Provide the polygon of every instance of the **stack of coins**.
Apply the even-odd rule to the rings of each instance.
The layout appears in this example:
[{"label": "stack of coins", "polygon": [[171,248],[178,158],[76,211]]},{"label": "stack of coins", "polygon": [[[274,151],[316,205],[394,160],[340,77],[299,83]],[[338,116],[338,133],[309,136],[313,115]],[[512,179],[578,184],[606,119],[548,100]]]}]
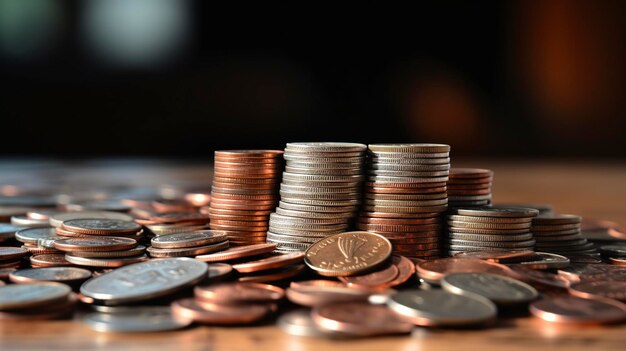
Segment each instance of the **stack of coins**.
[{"label": "stack of coins", "polygon": [[138,241],[142,235],[142,226],[134,222],[112,219],[75,219],[64,221],[56,230],[56,235],[62,238],[51,240],[54,248],[64,252],[66,261],[76,265],[92,267],[118,267],[147,260],[145,253],[145,246],[139,245]]},{"label": "stack of coins", "polygon": [[475,208],[455,208],[448,217],[447,233],[448,237],[447,244],[449,250],[448,255],[453,256],[460,252],[477,251],[522,250],[533,250],[535,243],[531,230],[532,220],[539,212],[535,209],[496,207],[479,207]]},{"label": "stack of coins", "polygon": [[151,246],[147,250],[150,256],[155,258],[176,257],[193,257],[197,255],[205,254],[219,251],[227,249],[229,244],[226,234],[213,232],[209,230],[204,231],[184,232],[157,236],[151,239]]},{"label": "stack of coins", "polygon": [[357,228],[382,235],[391,241],[395,253],[412,258],[425,258],[438,257],[440,253],[441,224],[443,215],[447,209],[448,203],[446,188],[450,165],[449,153],[450,149],[449,145],[437,144],[371,144],[369,148],[368,179],[366,184],[364,205]]},{"label": "stack of coins", "polygon": [[585,254],[600,255],[592,242],[588,242],[586,238],[582,236],[581,229],[581,224],[582,218],[576,215],[558,214],[549,216],[541,216],[537,217],[532,220],[532,231],[536,240],[536,247],[537,251],[553,253],[569,257],[569,256]]},{"label": "stack of coins", "polygon": [[484,206],[491,205],[491,197],[492,199],[491,189],[493,178],[493,171],[487,169],[467,168],[451,168],[447,185],[447,189],[450,208],[463,207]]},{"label": "stack of coins", "polygon": [[53,254],[62,254],[62,252],[54,248],[53,243],[55,239],[62,238],[58,236],[57,237],[55,228],[51,227],[42,227],[40,228],[28,228],[20,230],[15,234],[15,239],[23,244],[22,248],[35,255]]},{"label": "stack of coins", "polygon": [[278,193],[278,186],[283,168],[282,151],[274,150],[238,150],[234,151],[215,151],[215,170],[211,195],[211,202],[209,208],[203,208],[202,212],[208,213],[211,219],[210,226],[211,230],[219,230],[226,234],[233,245],[247,245],[265,242],[268,225],[269,216],[276,206],[279,198]]},{"label": "stack of coins", "polygon": [[271,215],[267,241],[276,244],[279,251],[304,251],[313,243],[321,238],[347,230],[354,218],[360,202],[363,164],[366,148],[364,144],[327,142],[329,143],[288,143],[285,150],[284,157],[287,162],[280,189],[281,200],[275,213]]}]

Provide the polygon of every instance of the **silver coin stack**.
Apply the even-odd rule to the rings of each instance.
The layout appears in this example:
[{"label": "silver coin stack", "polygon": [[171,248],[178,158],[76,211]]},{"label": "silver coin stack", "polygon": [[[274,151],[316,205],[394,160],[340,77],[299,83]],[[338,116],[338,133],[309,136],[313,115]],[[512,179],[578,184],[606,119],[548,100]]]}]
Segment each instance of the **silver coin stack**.
[{"label": "silver coin stack", "polygon": [[275,243],[278,251],[304,251],[313,243],[329,235],[340,233],[348,229],[357,212],[360,203],[363,167],[366,144],[324,142],[320,143],[288,143],[284,152],[286,166],[280,189],[281,200],[275,212],[271,214],[266,242]]},{"label": "silver coin stack", "polygon": [[519,250],[533,250],[535,243],[531,228],[533,218],[538,215],[537,209],[523,208],[491,207],[480,207],[456,208],[448,216],[447,229],[449,255],[453,256],[461,252],[480,251]]},{"label": "silver coin stack", "polygon": [[536,240],[536,247],[537,251],[559,254],[568,257],[583,254],[599,255],[599,253],[592,243],[582,236],[581,229],[581,224],[582,218],[576,215],[558,214],[535,217],[532,221],[532,231]]}]

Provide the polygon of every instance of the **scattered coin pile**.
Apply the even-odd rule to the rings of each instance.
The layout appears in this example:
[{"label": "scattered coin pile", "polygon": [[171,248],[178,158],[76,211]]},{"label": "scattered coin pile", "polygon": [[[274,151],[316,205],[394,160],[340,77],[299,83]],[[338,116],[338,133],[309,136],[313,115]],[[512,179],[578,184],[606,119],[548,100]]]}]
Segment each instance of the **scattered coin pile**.
[{"label": "scattered coin pile", "polygon": [[284,153],[286,164],[280,189],[281,200],[275,213],[271,215],[266,241],[276,244],[278,249],[283,252],[304,251],[313,243],[329,235],[340,233],[347,230],[351,224],[360,203],[363,165],[366,146],[362,144],[348,143],[288,143]]},{"label": "scattered coin pile", "polygon": [[443,213],[447,210],[448,202],[446,187],[450,167],[449,146],[440,144],[369,144],[368,176],[364,193],[365,198],[363,209],[358,220],[357,229],[364,230],[385,236],[393,244],[394,252],[408,257],[421,258],[439,257]]},{"label": "scattered coin pile", "polygon": [[469,168],[451,168],[447,185],[447,189],[450,208],[462,207],[485,206],[490,205],[492,197],[491,188],[493,180],[493,171],[485,169]]},{"label": "scattered coin pile", "polygon": [[576,215],[556,214],[536,217],[532,221],[532,230],[536,243],[537,250],[541,251],[554,253],[566,256],[585,254],[599,254],[593,243],[589,242],[582,236],[581,229],[581,224],[582,218]]},{"label": "scattered coin pile", "polygon": [[247,245],[265,242],[268,229],[269,214],[274,210],[278,201],[278,186],[283,168],[282,151],[270,150],[237,150],[233,151],[215,151],[214,174],[211,196],[211,202],[209,208],[205,211],[211,218],[210,226],[211,230],[219,230],[226,234],[233,245]]},{"label": "scattered coin pile", "polygon": [[538,210],[527,208],[485,207],[468,208],[459,208],[452,210],[452,214],[448,215],[447,240],[448,253],[451,257],[460,252],[473,251],[493,251],[505,249],[510,250],[533,250],[535,243],[531,229],[533,218],[538,215]]},{"label": "scattered coin pile", "polygon": [[75,265],[93,267],[118,267],[147,260],[145,252],[146,247],[137,243],[142,237],[142,226],[134,222],[112,219],[96,219],[84,218],[63,221],[61,225],[54,230],[58,238],[51,240],[54,248],[65,253],[65,261]]}]

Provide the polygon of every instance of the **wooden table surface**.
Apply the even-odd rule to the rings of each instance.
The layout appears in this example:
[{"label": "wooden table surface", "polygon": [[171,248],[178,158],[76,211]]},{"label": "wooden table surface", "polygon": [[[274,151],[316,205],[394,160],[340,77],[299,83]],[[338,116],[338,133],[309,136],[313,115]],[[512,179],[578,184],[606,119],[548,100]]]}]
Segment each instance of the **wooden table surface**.
[{"label": "wooden table surface", "polygon": [[[180,331],[161,333],[119,334],[100,333],[92,331],[76,319],[65,321],[17,322],[0,321],[0,350],[234,350],[312,350],[319,351],[343,349],[365,350],[424,350],[428,351],[460,349],[469,350],[521,350],[525,351],[556,350],[626,350],[626,324],[615,326],[566,327],[545,323],[533,318],[514,318],[501,321],[496,327],[482,330],[440,330],[416,328],[414,335],[344,340],[318,339],[286,335],[271,324],[251,327],[222,327],[196,326]],[[575,213],[594,218],[611,220],[626,225],[626,163],[543,162],[523,161],[475,161],[454,162],[454,166],[473,166],[493,169],[495,173],[494,202],[517,202],[550,203],[561,213]],[[100,181],[113,179],[134,184],[159,184],[200,180],[204,182],[210,180],[210,166],[196,164],[172,165],[154,161],[94,162],[64,165],[43,163],[35,167],[32,163],[1,161],[0,166],[0,181],[27,174],[62,175],[65,180],[94,184]]]}]

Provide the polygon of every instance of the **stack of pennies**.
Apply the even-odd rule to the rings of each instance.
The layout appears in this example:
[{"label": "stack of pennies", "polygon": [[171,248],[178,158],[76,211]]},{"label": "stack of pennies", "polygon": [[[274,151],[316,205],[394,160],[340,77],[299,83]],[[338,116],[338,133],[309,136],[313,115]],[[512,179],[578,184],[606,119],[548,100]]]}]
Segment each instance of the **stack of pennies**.
[{"label": "stack of pennies", "polygon": [[51,282],[38,282],[27,284],[13,284],[4,286],[0,286],[0,320],[42,320],[55,319],[72,316],[76,301],[76,296],[72,292],[69,286],[61,283]]},{"label": "stack of pennies", "polygon": [[463,207],[484,206],[491,205],[491,200],[492,196],[491,189],[493,178],[493,171],[487,169],[469,168],[451,168],[447,185],[447,189],[450,208]]},{"label": "stack of pennies", "polygon": [[214,172],[210,206],[201,210],[210,216],[210,228],[214,231],[218,230],[227,235],[232,245],[245,245],[265,243],[268,227],[269,216],[276,206],[279,198],[278,193],[278,186],[283,168],[282,151],[276,150],[235,150],[231,151],[215,151]]},{"label": "stack of pennies", "polygon": [[20,267],[22,258],[26,257],[30,253],[26,249],[17,247],[5,246],[0,246],[0,268],[16,268]]},{"label": "stack of pennies", "polygon": [[267,241],[276,244],[279,251],[285,252],[306,250],[311,244],[329,235],[340,233],[348,229],[360,204],[363,164],[366,148],[365,144],[331,142],[305,143],[288,143],[284,153],[286,167],[280,187],[281,200],[275,213],[271,214]]},{"label": "stack of pennies", "polygon": [[54,248],[54,240],[63,237],[56,235],[56,229],[53,227],[42,227],[38,228],[28,228],[20,230],[15,234],[15,239],[20,242],[23,243],[22,248],[26,250],[32,254],[31,260],[31,264],[33,264],[33,257],[36,257],[40,255],[51,255],[58,254],[62,256],[63,252]]},{"label": "stack of pennies", "polygon": [[442,144],[370,144],[369,148],[368,177],[364,193],[364,205],[356,228],[382,235],[389,239],[393,245],[394,253],[413,258],[425,258],[438,257],[440,253],[440,244],[443,215],[447,209],[448,203],[446,188],[450,165],[449,152],[451,146]]},{"label": "stack of pennies", "polygon": [[460,252],[477,251],[522,250],[533,250],[535,243],[531,229],[533,219],[538,213],[537,209],[523,208],[489,207],[454,208],[447,219],[447,239],[448,255],[453,256]]},{"label": "stack of pennies", "polygon": [[200,231],[176,233],[157,236],[151,239],[151,246],[147,250],[150,256],[154,258],[177,257],[193,257],[197,255],[205,254],[219,251],[227,249],[229,244],[226,234],[214,232],[208,230]]},{"label": "stack of pennies", "polygon": [[75,265],[107,268],[118,267],[147,260],[145,252],[146,247],[137,243],[142,234],[142,226],[134,222],[112,219],[74,219],[64,221],[55,231],[60,238],[55,238],[52,242],[54,248],[65,253],[65,260]]},{"label": "stack of pennies", "polygon": [[587,241],[581,232],[581,224],[582,218],[576,215],[562,214],[538,216],[532,220],[532,229],[536,242],[536,249],[539,251],[553,253],[569,257],[569,256],[585,254],[600,255],[593,243]]}]

